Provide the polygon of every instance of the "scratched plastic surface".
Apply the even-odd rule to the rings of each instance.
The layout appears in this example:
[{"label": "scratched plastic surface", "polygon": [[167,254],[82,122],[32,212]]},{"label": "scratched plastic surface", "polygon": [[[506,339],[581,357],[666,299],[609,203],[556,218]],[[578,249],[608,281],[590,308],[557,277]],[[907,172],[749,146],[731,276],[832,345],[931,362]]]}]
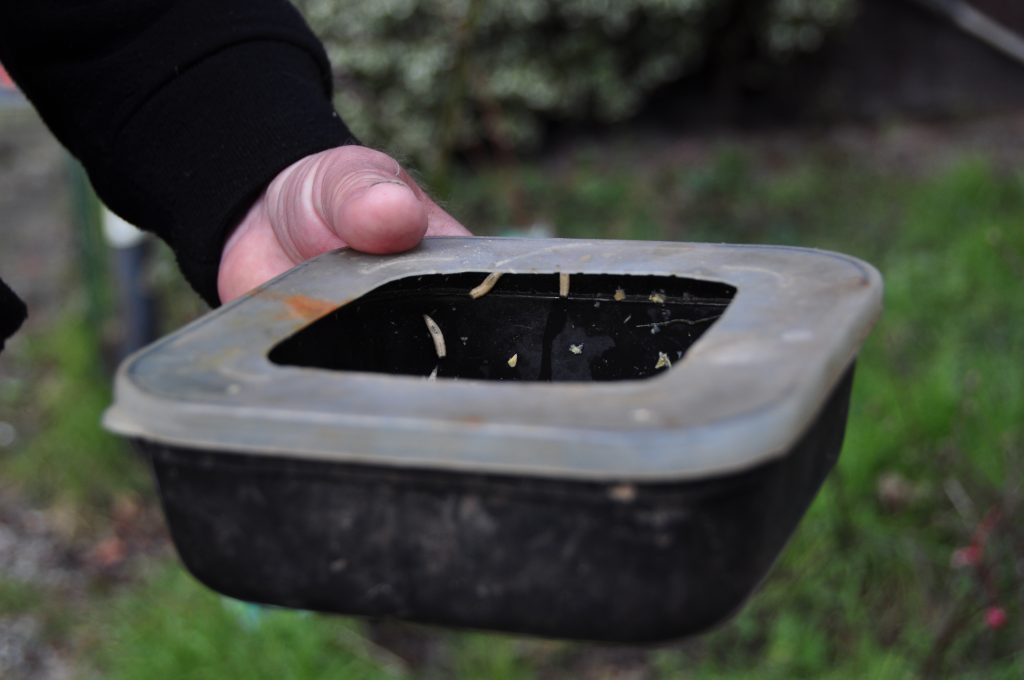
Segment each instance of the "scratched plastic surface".
[{"label": "scratched plastic surface", "polygon": [[[313,259],[131,357],[118,371],[114,403],[104,422],[117,433],[175,445],[332,461],[583,479],[683,480],[748,469],[784,454],[806,428],[853,359],[881,307],[881,278],[870,265],[842,254],[787,247],[625,241],[429,238],[413,252],[383,258],[344,250]],[[493,272],[502,275],[491,291],[475,300],[468,293]],[[423,316],[435,320],[447,347],[441,358]]]}]

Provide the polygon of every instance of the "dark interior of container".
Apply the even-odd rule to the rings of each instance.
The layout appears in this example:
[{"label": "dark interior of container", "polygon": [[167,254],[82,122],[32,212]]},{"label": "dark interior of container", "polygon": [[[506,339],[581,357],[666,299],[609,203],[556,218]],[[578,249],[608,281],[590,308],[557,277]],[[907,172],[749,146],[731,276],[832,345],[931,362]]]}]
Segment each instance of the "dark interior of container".
[{"label": "dark interior of container", "polygon": [[[611,381],[649,378],[682,360],[687,350],[724,312],[737,290],[727,284],[668,276],[632,276],[601,274],[571,274],[568,297],[561,297],[559,274],[504,274],[487,294],[475,299],[468,294],[486,278],[487,271],[409,277],[383,285],[322,318],[277,345],[268,356],[276,364],[324,369],[421,376],[425,378],[539,381]],[[445,357],[438,357],[438,349],[423,316],[433,319],[443,336]]]}]

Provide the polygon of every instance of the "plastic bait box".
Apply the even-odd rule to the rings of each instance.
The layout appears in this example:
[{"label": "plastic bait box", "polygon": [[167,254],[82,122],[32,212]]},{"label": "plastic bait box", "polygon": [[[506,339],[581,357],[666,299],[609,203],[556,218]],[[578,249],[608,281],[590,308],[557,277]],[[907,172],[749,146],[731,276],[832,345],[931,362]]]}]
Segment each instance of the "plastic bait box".
[{"label": "plastic bait box", "polygon": [[170,533],[183,562],[202,583],[232,597],[281,606],[567,638],[631,642],[669,639],[702,631],[733,613],[762,580],[836,460],[842,443],[855,356],[880,311],[882,283],[875,268],[845,255],[799,248],[589,240],[429,239],[413,252],[391,258],[337,251],[312,260],[132,356],[120,367],[106,427],[133,440],[152,461]]}]

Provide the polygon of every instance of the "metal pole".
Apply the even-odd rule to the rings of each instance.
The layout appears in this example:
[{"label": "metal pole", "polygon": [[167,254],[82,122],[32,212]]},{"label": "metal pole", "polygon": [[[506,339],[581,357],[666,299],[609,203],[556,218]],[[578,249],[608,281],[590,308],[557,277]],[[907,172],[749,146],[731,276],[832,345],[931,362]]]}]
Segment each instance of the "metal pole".
[{"label": "metal pole", "polygon": [[1021,64],[1024,65],[1024,39],[1021,35],[998,22],[963,0],[913,0],[919,4],[948,19],[960,29]]}]

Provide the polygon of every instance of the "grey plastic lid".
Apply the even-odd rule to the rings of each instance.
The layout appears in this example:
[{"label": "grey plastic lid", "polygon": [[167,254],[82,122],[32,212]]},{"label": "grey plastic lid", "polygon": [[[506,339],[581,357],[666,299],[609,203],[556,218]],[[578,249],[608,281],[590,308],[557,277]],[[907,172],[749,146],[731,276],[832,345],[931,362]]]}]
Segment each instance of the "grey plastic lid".
[{"label": "grey plastic lid", "polygon": [[[117,373],[114,403],[104,416],[105,427],[116,433],[178,447],[357,463],[595,480],[664,481],[692,479],[747,469],[784,454],[809,425],[861,345],[881,310],[882,282],[877,270],[858,259],[835,253],[801,248],[603,240],[431,238],[409,254],[382,257],[343,251],[329,253],[301,265],[238,300],[212,312],[127,359]],[[311,369],[272,364],[266,355],[278,343],[328,313],[386,283],[411,276],[469,271],[677,276],[728,283],[738,290],[723,315],[670,370],[647,380],[594,383],[560,383],[427,380],[418,377]]]}]

